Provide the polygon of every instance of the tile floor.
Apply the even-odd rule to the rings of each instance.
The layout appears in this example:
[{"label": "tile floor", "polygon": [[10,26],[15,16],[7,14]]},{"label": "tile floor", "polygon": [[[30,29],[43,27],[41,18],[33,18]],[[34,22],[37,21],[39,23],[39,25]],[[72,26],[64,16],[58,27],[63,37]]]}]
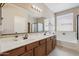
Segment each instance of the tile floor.
[{"label": "tile floor", "polygon": [[79,56],[79,52],[75,51],[71,49],[66,48],[61,46],[57,46],[49,55],[50,56]]}]

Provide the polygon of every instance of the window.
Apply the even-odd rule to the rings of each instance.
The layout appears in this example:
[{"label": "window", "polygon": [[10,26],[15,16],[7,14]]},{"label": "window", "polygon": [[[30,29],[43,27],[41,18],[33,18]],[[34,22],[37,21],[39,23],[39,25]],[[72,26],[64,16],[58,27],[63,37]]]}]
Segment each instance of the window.
[{"label": "window", "polygon": [[57,31],[73,31],[73,13],[68,13],[70,14],[66,14],[59,16],[57,16]]}]

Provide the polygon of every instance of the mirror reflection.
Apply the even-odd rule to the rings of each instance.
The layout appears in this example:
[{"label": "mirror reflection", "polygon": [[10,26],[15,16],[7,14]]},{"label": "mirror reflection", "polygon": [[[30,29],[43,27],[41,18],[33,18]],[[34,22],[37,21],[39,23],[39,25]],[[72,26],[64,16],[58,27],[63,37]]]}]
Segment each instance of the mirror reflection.
[{"label": "mirror reflection", "polygon": [[32,24],[32,32],[43,32],[48,31],[48,28],[46,28],[47,26],[46,22],[46,18],[42,17],[38,18],[35,19],[36,22]]},{"label": "mirror reflection", "polygon": [[[9,34],[22,33],[32,33],[36,32],[34,33],[38,32],[42,32],[49,31],[49,29],[51,25],[50,26],[51,23],[50,22],[52,21],[48,20],[49,19],[41,15],[43,14],[39,13],[39,14],[35,12],[31,9],[28,9],[24,7],[22,7],[22,4],[10,4],[6,3],[2,8],[2,14],[1,18],[2,16],[2,21],[0,27],[0,34]],[[29,5],[28,3],[27,5]]]}]

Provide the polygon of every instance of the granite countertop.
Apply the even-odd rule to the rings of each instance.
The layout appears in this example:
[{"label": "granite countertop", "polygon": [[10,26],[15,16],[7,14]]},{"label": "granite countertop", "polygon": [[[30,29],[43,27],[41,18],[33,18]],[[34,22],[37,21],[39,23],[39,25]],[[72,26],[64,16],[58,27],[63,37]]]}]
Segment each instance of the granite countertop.
[{"label": "granite countertop", "polygon": [[32,33],[34,34],[29,34],[29,35],[28,39],[23,40],[23,36],[19,36],[17,39],[17,40],[16,42],[14,37],[1,38],[0,41],[0,53],[2,53],[16,48],[20,47],[24,45],[30,44],[30,43],[44,39],[55,35],[55,34],[42,35],[44,34],[42,33]]}]

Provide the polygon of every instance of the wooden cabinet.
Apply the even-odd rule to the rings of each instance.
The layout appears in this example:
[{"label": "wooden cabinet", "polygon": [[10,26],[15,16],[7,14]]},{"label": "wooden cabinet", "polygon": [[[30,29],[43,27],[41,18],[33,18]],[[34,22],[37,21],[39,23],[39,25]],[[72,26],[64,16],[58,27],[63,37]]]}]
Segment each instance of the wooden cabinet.
[{"label": "wooden cabinet", "polygon": [[47,54],[46,52],[47,56],[52,50],[52,40],[53,39],[49,38],[47,40],[47,46],[46,50],[47,48]]},{"label": "wooden cabinet", "polygon": [[34,49],[30,50],[21,55],[22,56],[33,56],[33,50]]},{"label": "wooden cabinet", "polygon": [[46,39],[41,40],[39,41],[40,45],[34,49],[34,55],[37,56],[45,56],[46,54]]},{"label": "wooden cabinet", "polygon": [[47,45],[43,44],[39,46],[40,47],[35,48],[34,53],[35,51],[35,56],[45,56],[46,54],[45,46]]}]

